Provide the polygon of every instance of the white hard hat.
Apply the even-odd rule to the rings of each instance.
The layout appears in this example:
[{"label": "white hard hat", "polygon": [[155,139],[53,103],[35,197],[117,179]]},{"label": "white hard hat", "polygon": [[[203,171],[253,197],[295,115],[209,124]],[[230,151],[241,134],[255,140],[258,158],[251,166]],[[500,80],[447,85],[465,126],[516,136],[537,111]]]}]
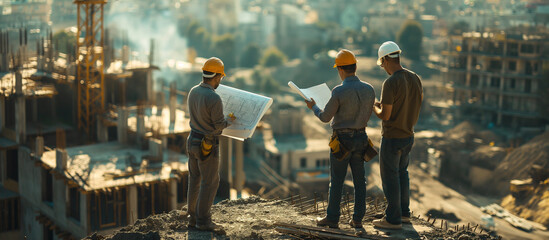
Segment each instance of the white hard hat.
[{"label": "white hard hat", "polygon": [[386,56],[389,55],[389,57],[394,58],[398,57],[401,52],[402,52],[398,45],[395,42],[391,41],[386,41],[388,42],[384,42],[379,48],[378,52],[378,56],[377,65],[381,65],[381,59]]}]

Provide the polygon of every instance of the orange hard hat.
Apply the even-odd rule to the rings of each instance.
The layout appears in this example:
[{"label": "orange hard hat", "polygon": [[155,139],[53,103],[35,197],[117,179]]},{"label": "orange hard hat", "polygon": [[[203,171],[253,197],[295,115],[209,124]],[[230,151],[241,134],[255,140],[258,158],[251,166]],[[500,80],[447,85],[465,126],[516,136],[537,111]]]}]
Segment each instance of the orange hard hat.
[{"label": "orange hard hat", "polygon": [[221,59],[220,59],[216,57],[211,57],[205,62],[202,68],[203,71],[213,72],[214,73],[218,73],[222,75],[223,76],[225,76],[224,69],[224,65]]},{"label": "orange hard hat", "polygon": [[334,68],[347,65],[355,64],[358,62],[357,61],[354,54],[350,51],[346,49],[341,49],[337,54],[335,60]]}]

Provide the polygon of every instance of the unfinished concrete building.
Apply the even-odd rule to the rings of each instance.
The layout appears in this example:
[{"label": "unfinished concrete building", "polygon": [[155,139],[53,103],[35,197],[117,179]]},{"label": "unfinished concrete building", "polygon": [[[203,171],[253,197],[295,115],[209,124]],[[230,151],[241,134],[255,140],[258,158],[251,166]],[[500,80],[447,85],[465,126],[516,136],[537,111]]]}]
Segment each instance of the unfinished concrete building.
[{"label": "unfinished concrete building", "polygon": [[459,108],[460,117],[472,119],[485,125],[499,126],[519,131],[542,131],[549,122],[547,116],[542,115],[540,102],[544,97],[537,91],[549,81],[543,77],[543,66],[549,62],[549,53],[548,36],[522,34],[490,33],[469,32],[459,36],[453,36],[449,38],[448,43],[449,50],[444,52],[447,58],[447,68],[445,80],[448,84],[451,99]]},{"label": "unfinished concrete building", "polygon": [[[120,68],[119,72],[106,72],[106,93],[115,92],[121,99],[107,99],[108,109],[102,113],[95,116],[97,120],[91,137],[76,129],[76,76],[75,63],[54,49],[50,33],[37,42],[35,51],[27,46],[26,30],[21,29],[18,42],[12,31],[0,33],[0,223],[0,239],[23,239],[23,235],[30,239],[74,239],[84,237],[95,231],[110,232],[146,216],[171,210],[184,204],[186,193],[187,158],[182,147],[189,132],[188,122],[176,101],[168,105],[162,101],[154,102],[154,89],[152,85],[152,71],[158,69],[150,64],[131,64]],[[140,83],[142,88],[126,88],[126,84],[117,84],[121,79]],[[141,74],[134,75],[138,70]]]}]

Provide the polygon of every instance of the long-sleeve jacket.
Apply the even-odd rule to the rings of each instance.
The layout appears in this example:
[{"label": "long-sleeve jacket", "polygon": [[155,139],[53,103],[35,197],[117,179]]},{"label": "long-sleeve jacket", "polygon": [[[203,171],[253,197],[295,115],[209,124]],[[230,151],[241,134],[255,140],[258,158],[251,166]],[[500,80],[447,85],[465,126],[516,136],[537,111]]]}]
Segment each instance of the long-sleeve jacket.
[{"label": "long-sleeve jacket", "polygon": [[332,90],[332,94],[330,99],[323,110],[316,105],[312,108],[316,116],[323,122],[328,122],[333,119],[331,123],[332,129],[342,129],[346,128],[357,129],[362,129],[366,127],[372,112],[375,98],[375,93],[373,87],[368,83],[360,81],[358,77],[354,76],[351,76],[344,79],[343,83],[337,86]]},{"label": "long-sleeve jacket", "polygon": [[223,104],[220,96],[216,93],[214,88],[210,85],[205,83],[200,84],[195,86],[190,90],[187,101],[188,110],[190,115],[190,126],[193,131],[206,135],[213,135],[215,136],[220,135],[224,128],[226,128],[229,124],[224,115],[223,110]]}]

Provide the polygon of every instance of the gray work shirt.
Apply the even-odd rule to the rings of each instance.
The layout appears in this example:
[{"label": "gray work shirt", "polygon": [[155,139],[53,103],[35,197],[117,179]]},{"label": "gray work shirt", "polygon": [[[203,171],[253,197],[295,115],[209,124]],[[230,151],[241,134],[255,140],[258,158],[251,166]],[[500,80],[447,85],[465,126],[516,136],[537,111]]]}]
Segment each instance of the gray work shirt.
[{"label": "gray work shirt", "polygon": [[326,105],[324,110],[322,110],[316,105],[312,108],[316,116],[323,122],[328,122],[333,118],[331,125],[332,129],[343,129],[347,128],[356,129],[364,129],[371,115],[375,98],[375,93],[373,87],[368,83],[360,81],[357,76],[351,76],[344,79],[342,83],[334,88],[330,99]]},{"label": "gray work shirt", "polygon": [[187,104],[190,117],[190,126],[193,131],[206,135],[220,135],[223,129],[229,125],[228,121],[224,117],[222,101],[219,95],[216,93],[214,88],[210,85],[202,82],[191,89],[188,95]]}]

